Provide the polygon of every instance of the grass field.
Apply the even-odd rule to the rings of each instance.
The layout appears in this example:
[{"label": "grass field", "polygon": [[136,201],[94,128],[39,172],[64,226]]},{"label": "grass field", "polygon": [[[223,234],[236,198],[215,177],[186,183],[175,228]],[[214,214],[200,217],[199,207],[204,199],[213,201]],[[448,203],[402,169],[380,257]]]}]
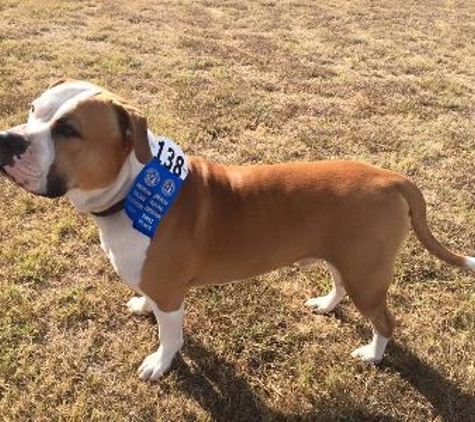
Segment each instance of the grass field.
[{"label": "grass field", "polygon": [[[466,254],[475,252],[475,4],[471,1],[255,0],[228,0],[32,1],[0,0],[0,129],[25,122],[30,102],[59,76],[89,79],[131,99],[144,110],[154,131],[175,138],[187,152],[225,163],[283,162],[339,158],[359,160],[401,172],[416,181],[426,196],[432,230],[443,243]],[[132,293],[122,284],[103,255],[92,218],[77,214],[66,200],[54,201],[33,197],[2,179],[0,185],[0,417],[3,421],[212,421],[336,420],[475,421],[475,277],[434,260],[411,235],[400,254],[390,300],[399,326],[382,365],[376,368],[364,365],[350,357],[351,351],[371,338],[370,328],[348,300],[331,316],[316,316],[302,306],[305,300],[329,289],[328,275],[322,267],[289,267],[243,284],[194,290],[187,301],[186,344],[171,373],[154,385],[141,382],[135,373],[143,358],[158,346],[154,319],[129,316],[124,305]]]}]

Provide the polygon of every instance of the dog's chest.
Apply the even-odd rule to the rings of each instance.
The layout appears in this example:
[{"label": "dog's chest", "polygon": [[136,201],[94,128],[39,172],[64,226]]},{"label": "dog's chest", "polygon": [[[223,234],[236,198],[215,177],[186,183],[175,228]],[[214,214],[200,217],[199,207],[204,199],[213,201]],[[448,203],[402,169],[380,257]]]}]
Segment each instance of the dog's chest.
[{"label": "dog's chest", "polygon": [[117,274],[133,289],[140,293],[138,286],[143,265],[148,247],[151,240],[134,229],[130,220],[123,211],[113,216],[104,218],[97,218],[96,221],[100,230],[100,234],[101,246],[111,262]]}]

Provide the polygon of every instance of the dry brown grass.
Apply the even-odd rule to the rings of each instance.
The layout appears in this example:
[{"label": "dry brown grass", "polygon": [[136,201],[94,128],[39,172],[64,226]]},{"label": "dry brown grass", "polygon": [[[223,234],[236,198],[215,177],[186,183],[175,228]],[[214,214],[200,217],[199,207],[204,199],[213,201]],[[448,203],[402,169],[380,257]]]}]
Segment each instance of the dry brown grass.
[{"label": "dry brown grass", "polygon": [[[270,162],[332,158],[359,159],[399,171],[415,179],[428,198],[432,230],[448,245],[473,255],[475,247],[475,141],[474,110],[475,50],[475,7],[471,1],[405,1],[221,0],[171,1],[131,0],[127,2],[0,0],[0,128],[24,122],[30,101],[53,80],[64,75],[91,80],[132,99],[144,109],[155,132],[173,136],[188,152],[226,163]],[[93,420],[97,421],[266,420],[355,420],[462,421],[475,420],[475,299],[473,275],[451,269],[431,258],[411,237],[402,251],[390,301],[400,326],[382,367],[367,367],[353,360],[348,353],[370,337],[369,328],[348,301],[331,317],[314,316],[302,306],[306,299],[328,288],[327,276],[321,268],[287,268],[244,284],[193,291],[187,303],[186,345],[172,372],[155,386],[140,382],[134,372],[144,356],[157,346],[156,328],[153,319],[128,316],[124,304],[130,293],[114,274],[100,250],[96,229],[89,217],[78,215],[65,200],[52,202],[27,195],[2,179],[0,183],[0,416],[5,421]]]}]

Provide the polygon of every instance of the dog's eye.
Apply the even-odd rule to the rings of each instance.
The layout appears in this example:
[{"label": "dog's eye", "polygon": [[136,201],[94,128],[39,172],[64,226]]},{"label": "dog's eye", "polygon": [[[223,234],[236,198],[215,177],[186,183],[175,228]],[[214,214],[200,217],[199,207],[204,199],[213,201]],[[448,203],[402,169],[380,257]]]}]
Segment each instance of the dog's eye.
[{"label": "dog's eye", "polygon": [[58,120],[54,126],[53,130],[53,134],[56,135],[68,138],[76,137],[80,137],[80,134],[77,129],[73,126],[66,120]]}]

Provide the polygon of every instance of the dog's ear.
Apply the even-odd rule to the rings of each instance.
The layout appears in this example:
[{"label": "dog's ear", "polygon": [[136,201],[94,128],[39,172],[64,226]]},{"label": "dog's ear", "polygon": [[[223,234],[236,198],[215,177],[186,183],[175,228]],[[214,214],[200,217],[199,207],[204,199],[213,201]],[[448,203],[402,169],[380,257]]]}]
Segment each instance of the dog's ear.
[{"label": "dog's ear", "polygon": [[127,144],[133,148],[137,159],[140,163],[145,164],[149,162],[152,158],[152,154],[150,148],[148,139],[147,122],[146,118],[142,115],[140,111],[131,106],[122,104],[114,101],[113,104],[118,116],[118,121],[123,138]]}]

